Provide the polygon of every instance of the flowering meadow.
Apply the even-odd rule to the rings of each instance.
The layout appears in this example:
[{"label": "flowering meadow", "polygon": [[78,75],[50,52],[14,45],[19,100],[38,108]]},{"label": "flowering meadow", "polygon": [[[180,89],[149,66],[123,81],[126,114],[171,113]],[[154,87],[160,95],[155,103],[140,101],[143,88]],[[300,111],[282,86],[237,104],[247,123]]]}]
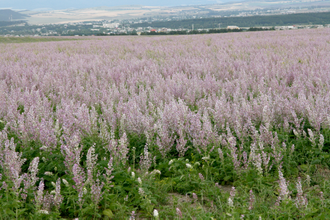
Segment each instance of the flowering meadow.
[{"label": "flowering meadow", "polygon": [[137,37],[98,37],[75,41],[49,42],[14,44],[0,44],[0,219],[303,219],[330,219],[330,53],[330,29],[274,32],[253,32],[187,36]]}]

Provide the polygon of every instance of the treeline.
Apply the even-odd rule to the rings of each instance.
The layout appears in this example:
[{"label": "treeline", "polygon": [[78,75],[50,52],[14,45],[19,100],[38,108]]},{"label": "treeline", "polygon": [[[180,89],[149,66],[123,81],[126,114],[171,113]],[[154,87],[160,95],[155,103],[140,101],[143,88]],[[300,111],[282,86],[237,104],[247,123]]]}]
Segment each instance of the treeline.
[{"label": "treeline", "polygon": [[244,31],[241,29],[234,30],[222,29],[210,29],[209,31],[205,30],[197,31],[199,30],[187,31],[179,31],[161,32],[142,32],[141,35],[175,35],[198,34],[218,33],[238,32]]},{"label": "treeline", "polygon": [[27,22],[24,21],[0,21],[0,27],[4,27],[14,25],[25,23]]},{"label": "treeline", "polygon": [[[141,35],[183,35],[202,34],[222,33],[238,32],[247,31],[266,31],[275,30],[275,28],[274,27],[270,28],[258,28],[252,27],[248,29],[236,29],[232,30],[223,28],[224,29],[213,29],[205,30],[197,31],[199,30],[188,31],[184,30],[180,31],[160,32],[142,32]],[[137,32],[133,31],[135,32],[125,33],[111,34],[97,33],[94,35],[99,36],[106,36],[133,35],[137,35]]]},{"label": "treeline", "polygon": [[233,25],[241,27],[250,27],[273,26],[298,25],[313,24],[330,24],[330,12],[324,12],[320,13],[302,13],[282,15],[255,16],[243,17],[223,17],[213,18],[191,19],[176,21],[153,22],[149,23],[148,22],[136,24],[131,25],[132,28],[143,27],[164,28],[163,27],[174,29],[178,29],[181,28],[190,29],[193,24],[195,29],[218,28],[220,23],[221,27],[225,27]]}]

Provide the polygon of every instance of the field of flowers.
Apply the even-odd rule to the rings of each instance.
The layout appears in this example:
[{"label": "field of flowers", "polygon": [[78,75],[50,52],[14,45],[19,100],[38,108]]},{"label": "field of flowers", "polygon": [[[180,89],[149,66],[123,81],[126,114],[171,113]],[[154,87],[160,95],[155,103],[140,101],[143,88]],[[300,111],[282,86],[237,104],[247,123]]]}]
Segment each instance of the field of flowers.
[{"label": "field of flowers", "polygon": [[100,37],[77,41],[0,44],[0,219],[232,219],[323,219],[330,218],[330,49],[330,29],[316,30],[217,34],[213,35],[146,37]]}]

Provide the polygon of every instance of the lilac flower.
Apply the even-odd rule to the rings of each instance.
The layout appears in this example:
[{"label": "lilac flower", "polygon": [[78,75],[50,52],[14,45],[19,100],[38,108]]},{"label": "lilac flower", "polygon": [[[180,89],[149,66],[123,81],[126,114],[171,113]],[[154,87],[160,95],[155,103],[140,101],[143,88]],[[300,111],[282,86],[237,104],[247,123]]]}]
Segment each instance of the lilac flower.
[{"label": "lilac flower", "polygon": [[292,155],[294,151],[295,148],[294,143],[291,147],[290,154]]},{"label": "lilac flower", "polygon": [[88,173],[87,181],[88,183],[93,184],[93,175],[97,160],[98,155],[95,155],[95,149],[94,144],[88,151],[86,157],[87,157],[86,161],[87,169],[87,175]]},{"label": "lilac flower", "polygon": [[[21,159],[21,157],[22,153],[15,152],[16,145],[14,144],[14,140],[13,138],[9,141],[8,139],[4,141],[4,147],[0,153],[2,154],[0,158],[0,165],[4,168],[5,174],[13,184],[12,190],[13,188],[13,190],[17,195],[18,196],[20,192],[20,187],[22,182],[26,177],[26,175],[21,175],[21,168],[24,163],[25,163],[26,159]],[[31,186],[30,181],[26,182],[26,186]],[[34,163],[35,165],[37,160],[36,159]],[[35,171],[32,172],[35,173]]]},{"label": "lilac flower", "polygon": [[73,168],[74,164],[79,164],[80,162],[81,153],[82,149],[82,146],[79,147],[80,138],[79,138],[77,134],[76,134],[70,139],[68,139],[70,142],[61,146],[61,152],[65,158],[65,159],[64,163],[68,171],[68,172],[72,173]]},{"label": "lilac flower", "polygon": [[306,197],[303,196],[303,192],[301,183],[301,179],[302,178],[298,177],[298,180],[296,184],[297,192],[296,201],[295,201],[297,208],[304,206],[307,206],[307,201]]},{"label": "lilac flower", "polygon": [[221,148],[218,148],[219,157],[221,160],[222,163],[224,160],[223,152],[222,152]]},{"label": "lilac flower", "polygon": [[235,187],[232,187],[231,191],[230,192],[230,197],[233,199],[234,198],[236,194],[236,190]]},{"label": "lilac flower", "polygon": [[178,208],[176,208],[176,213],[181,219],[183,216],[181,210]]},{"label": "lilac flower", "polygon": [[201,181],[204,181],[205,180],[204,176],[200,173],[198,174]]},{"label": "lilac flower", "polygon": [[100,183],[99,179],[97,179],[96,182],[95,181],[91,187],[91,194],[92,200],[96,206],[97,206],[102,199],[103,194],[102,189],[104,185],[104,182]]},{"label": "lilac flower", "polygon": [[253,161],[256,168],[260,176],[261,175],[263,174],[262,163],[262,159],[260,154],[257,154],[254,159],[254,161]]},{"label": "lilac flower", "polygon": [[143,172],[147,172],[148,171],[150,167],[152,162],[151,157],[148,151],[148,144],[146,144],[144,148],[144,154],[141,154],[140,159],[140,167]]},{"label": "lilac flower", "polygon": [[318,146],[320,150],[321,151],[322,151],[324,144],[324,137],[321,133],[320,136]]},{"label": "lilac flower", "polygon": [[38,171],[39,157],[35,157],[31,162],[28,171],[31,172],[24,177],[26,177],[24,181],[24,192],[27,192],[27,189],[32,187],[33,189],[35,186],[35,185],[39,178],[37,176]]},{"label": "lilac flower", "polygon": [[106,169],[105,167],[106,173],[104,175],[105,179],[106,177],[107,183],[108,185],[112,187],[113,186],[109,184],[111,184],[111,179],[115,178],[114,177],[113,175],[112,177],[113,165],[113,158],[111,157],[108,163],[108,167]]},{"label": "lilac flower", "polygon": [[279,171],[279,185],[280,189],[279,198],[282,198],[278,200],[280,201],[282,199],[287,199],[289,197],[289,193],[290,193],[287,187],[287,183],[284,177],[283,176],[282,172],[279,169],[278,173]]},{"label": "lilac flower", "polygon": [[136,217],[135,211],[132,211],[131,215],[129,220],[135,220],[135,215]]},{"label": "lilac flower", "polygon": [[193,198],[195,201],[195,203],[198,199],[197,195],[195,194],[197,193],[193,193]]},{"label": "lilac flower", "polygon": [[311,129],[307,129],[309,135],[309,139],[312,144],[313,148],[314,147],[316,146],[316,142],[313,131]]},{"label": "lilac flower", "polygon": [[59,177],[58,180],[56,182],[56,187],[55,191],[54,202],[53,202],[56,208],[59,209],[60,206],[63,200],[63,196],[61,194],[61,180]]},{"label": "lilac flower", "polygon": [[128,151],[129,151],[128,146],[128,140],[126,134],[126,132],[124,132],[124,133],[120,139],[119,141],[119,145],[118,148],[120,161],[124,164],[126,163]]},{"label": "lilac flower", "polygon": [[73,178],[73,179],[75,183],[74,187],[78,193],[79,200],[81,203],[84,192],[85,178],[85,173],[81,167],[77,164],[74,164],[72,172],[74,177]]},{"label": "lilac flower", "polygon": [[250,190],[249,205],[249,210],[252,210],[253,208],[254,203],[255,199],[254,195],[252,190]]},{"label": "lilac flower", "polygon": [[35,196],[35,200],[37,209],[41,209],[41,208],[43,204],[44,198],[43,193],[44,195],[44,183],[43,179],[41,179],[37,192]]},{"label": "lilac flower", "polygon": [[176,148],[179,154],[179,157],[183,157],[186,151],[188,150],[189,146],[187,147],[185,147],[188,141],[185,139],[185,135],[183,125],[181,122],[179,128],[178,133],[179,137],[180,138],[176,139],[176,144],[177,142]]}]

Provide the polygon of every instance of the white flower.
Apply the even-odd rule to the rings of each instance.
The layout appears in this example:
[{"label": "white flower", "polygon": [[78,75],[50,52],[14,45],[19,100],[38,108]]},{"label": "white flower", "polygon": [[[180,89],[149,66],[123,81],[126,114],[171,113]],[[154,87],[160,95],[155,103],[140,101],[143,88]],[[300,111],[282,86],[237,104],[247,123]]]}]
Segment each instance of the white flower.
[{"label": "white flower", "polygon": [[49,176],[53,176],[53,173],[48,171],[47,171],[43,174]]},{"label": "white flower", "polygon": [[159,219],[159,214],[157,210],[155,209],[154,208],[153,215],[155,218],[155,219]]},{"label": "white flower", "polygon": [[232,207],[234,206],[233,201],[231,198],[228,198],[228,204],[231,208]]},{"label": "white flower", "polygon": [[210,158],[209,154],[207,157],[202,157],[202,160],[209,160]]},{"label": "white flower", "polygon": [[134,180],[135,176],[135,173],[133,172],[131,172],[132,177]]},{"label": "white flower", "polygon": [[69,184],[67,180],[66,179],[62,179],[63,184],[67,187],[69,187]]},{"label": "white flower", "polygon": [[40,148],[40,150],[44,150],[48,149],[48,147],[44,145]]},{"label": "white flower", "polygon": [[139,188],[138,193],[141,195],[139,196],[143,196],[144,195],[144,191],[143,188]]},{"label": "white flower", "polygon": [[174,161],[172,158],[169,162],[169,165],[171,165]]},{"label": "white flower", "polygon": [[51,185],[56,188],[56,184],[53,182],[51,182]]},{"label": "white flower", "polygon": [[311,177],[308,175],[306,175],[306,181],[309,188],[311,181]]},{"label": "white flower", "polygon": [[200,166],[200,163],[199,162],[195,162],[194,165]]},{"label": "white flower", "polygon": [[56,194],[55,190],[53,190],[49,193],[53,195]]},{"label": "white flower", "polygon": [[189,169],[193,168],[191,167],[193,166],[188,163],[186,163],[186,167]]},{"label": "white flower", "polygon": [[83,194],[87,194],[87,190],[84,186],[83,190]]},{"label": "white flower", "polygon": [[142,184],[142,181],[140,177],[139,176],[137,180],[140,185]]},{"label": "white flower", "polygon": [[294,135],[298,138],[300,138],[300,134],[296,131],[298,130],[293,129],[293,131]]},{"label": "white flower", "polygon": [[156,170],[154,170],[149,174],[153,175],[157,174],[161,175],[161,171],[154,169]]},{"label": "white flower", "polygon": [[50,213],[46,210],[39,210],[38,213],[43,214],[49,215],[48,214]]}]

